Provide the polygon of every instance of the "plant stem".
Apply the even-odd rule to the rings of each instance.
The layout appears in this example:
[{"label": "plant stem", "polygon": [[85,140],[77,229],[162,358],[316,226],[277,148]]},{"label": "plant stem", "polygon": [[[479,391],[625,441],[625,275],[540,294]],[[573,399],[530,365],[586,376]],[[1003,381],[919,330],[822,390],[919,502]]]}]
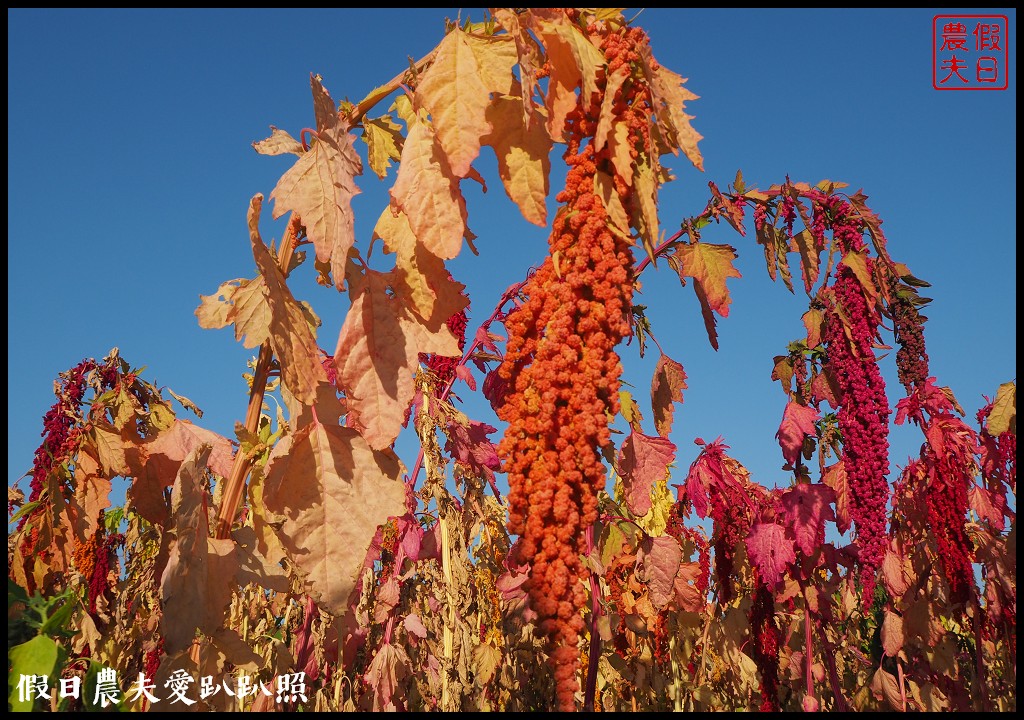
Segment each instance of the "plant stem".
[{"label": "plant stem", "polygon": [[[245,481],[251,466],[251,460],[239,449],[234,458],[231,472],[226,484],[215,527],[215,538],[222,539],[229,537],[233,521],[244,493]],[[261,345],[251,388],[244,426],[251,433],[257,432],[268,377],[273,358],[273,353],[268,340]],[[288,274],[296,243],[296,238],[301,222],[299,216],[293,213],[290,219],[280,245],[278,255],[279,266],[284,275]]]},{"label": "plant stem", "polygon": [[[367,112],[379,102],[403,85],[406,77],[410,70],[404,70],[387,83],[375,89],[349,112],[347,116],[342,117],[348,121],[350,128],[360,122]],[[415,63],[412,68],[418,73],[423,71],[433,60],[439,49],[435,49]]]},{"label": "plant stem", "polygon": [[806,692],[808,697],[814,698],[814,689],[812,668],[813,648],[813,640],[810,616],[810,608],[807,598],[806,589],[804,592],[805,648],[805,658]]}]

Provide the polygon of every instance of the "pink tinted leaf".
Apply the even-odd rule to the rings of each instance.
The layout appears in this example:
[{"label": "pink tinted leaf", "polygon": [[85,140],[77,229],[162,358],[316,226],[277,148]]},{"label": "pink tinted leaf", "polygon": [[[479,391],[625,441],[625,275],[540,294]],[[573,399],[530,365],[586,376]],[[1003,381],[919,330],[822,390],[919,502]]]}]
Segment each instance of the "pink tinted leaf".
[{"label": "pink tinted leaf", "polygon": [[496,368],[487,373],[484,380],[482,390],[484,396],[489,402],[492,408],[496,411],[504,404],[504,399],[507,392],[509,383],[498,375],[498,369]]},{"label": "pink tinted leaf", "polygon": [[477,388],[476,380],[473,376],[472,371],[466,366],[461,364],[456,366],[456,376],[460,379],[467,383],[471,390],[475,392]]},{"label": "pink tinted leaf", "polygon": [[136,510],[149,522],[162,525],[166,522],[167,510],[162,491],[173,484],[181,464],[188,455],[202,444],[210,444],[212,448],[208,464],[209,469],[224,478],[230,475],[232,463],[233,449],[230,441],[218,434],[184,420],[175,420],[173,426],[143,445],[127,448],[126,459],[134,478],[127,494]]},{"label": "pink tinted leaf", "polygon": [[799,484],[784,493],[781,500],[789,526],[793,531],[796,538],[796,545],[809,557],[819,546],[824,537],[824,522],[836,520],[831,504],[835,499],[836,495],[834,490],[827,486],[821,485]]},{"label": "pink tinted leaf", "polygon": [[477,476],[493,480],[495,471],[500,471],[500,463],[495,446],[487,436],[497,431],[494,427],[481,422],[470,420],[467,427],[455,421],[450,422],[446,430],[448,437],[445,448],[455,460],[469,467]]},{"label": "pink tinted leaf", "polygon": [[230,601],[238,564],[234,543],[231,539],[217,540],[210,537],[205,492],[200,482],[211,454],[210,445],[200,445],[192,450],[183,460],[177,473],[172,491],[174,538],[160,582],[160,598],[162,610],[160,624],[167,652],[174,654],[190,646],[197,630],[211,635],[221,624],[225,610]]},{"label": "pink tinted leaf", "polygon": [[521,573],[516,573],[513,571],[509,571],[499,576],[495,583],[496,589],[501,593],[504,600],[509,601],[517,600],[526,598],[527,594],[523,586],[529,578],[529,574],[525,572]]},{"label": "pink tinted leaf", "polygon": [[419,560],[424,537],[424,530],[419,524],[413,521],[407,521],[401,540],[401,545],[407,557],[414,562]]},{"label": "pink tinted leaf", "polygon": [[642,568],[642,578],[648,583],[651,601],[657,610],[663,608],[673,599],[675,578],[679,570],[682,557],[682,550],[676,539],[670,536],[647,537],[643,540],[637,560],[638,567]]},{"label": "pink tinted leaf", "polygon": [[312,423],[275,445],[266,471],[264,501],[268,512],[275,516],[275,530],[282,545],[316,603],[338,617],[347,613],[349,595],[357,583],[359,571],[378,526],[392,516],[401,516],[405,510],[405,486],[399,479],[400,463],[392,451],[374,451],[354,429]]},{"label": "pink tinted leaf", "polygon": [[758,570],[762,579],[770,587],[776,585],[782,578],[787,568],[796,558],[793,541],[786,537],[785,528],[775,523],[757,523],[752,529],[750,534],[746,540],[746,545],[749,557]]},{"label": "pink tinted leaf", "polygon": [[392,295],[397,276],[394,270],[384,273],[368,270],[365,276],[351,281],[353,301],[340,333],[334,359],[337,366],[339,386],[345,391],[350,411],[349,422],[361,428],[366,439],[373,448],[379,450],[390,446],[401,430],[406,410],[415,395],[413,377],[419,365],[419,353],[434,353],[450,357],[461,355],[457,342],[449,329],[443,325],[434,333],[413,318],[400,299]]},{"label": "pink tinted leaf", "polygon": [[664,438],[647,436],[632,430],[621,447],[618,459],[618,467],[626,492],[626,500],[632,512],[639,516],[645,515],[651,508],[651,490],[654,483],[665,478],[668,470],[668,466],[674,459],[676,448],[672,442]]},{"label": "pink tinted leaf", "polygon": [[719,484],[723,482],[723,459],[725,450],[729,447],[721,442],[721,437],[708,445],[702,438],[696,438],[695,443],[703,448],[697,459],[691,465],[685,483],[685,493],[693,505],[694,509],[701,518],[706,517],[709,505],[709,493],[718,489]]},{"label": "pink tinted leaf", "polygon": [[382,646],[372,660],[364,676],[365,681],[373,693],[373,711],[392,710],[396,708],[393,700],[399,679],[409,670],[409,659],[404,649],[400,646],[388,643]]},{"label": "pink tinted leaf", "polygon": [[898,599],[902,597],[910,587],[904,569],[904,565],[903,558],[890,547],[886,552],[882,565],[883,580],[888,591],[893,597]]},{"label": "pink tinted leaf", "polygon": [[411,634],[422,639],[427,637],[427,631],[418,615],[415,614],[411,614],[406,616],[403,623],[407,631]]},{"label": "pink tinted leaf", "polygon": [[990,492],[987,488],[972,484],[968,493],[970,506],[978,515],[981,519],[989,522],[995,530],[1001,531],[1006,527],[1003,519],[1006,506],[1006,499],[1004,495]]},{"label": "pink tinted leaf", "polygon": [[776,436],[780,442],[785,460],[790,465],[795,467],[799,460],[805,436],[816,436],[815,422],[818,418],[818,411],[811,407],[790,401],[785,408],[783,419]]}]

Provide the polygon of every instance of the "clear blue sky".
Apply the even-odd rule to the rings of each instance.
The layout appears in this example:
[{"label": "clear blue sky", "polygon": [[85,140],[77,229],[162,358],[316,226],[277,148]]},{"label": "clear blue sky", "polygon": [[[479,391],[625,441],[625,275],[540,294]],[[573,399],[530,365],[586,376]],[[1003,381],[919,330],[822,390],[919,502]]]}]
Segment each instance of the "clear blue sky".
[{"label": "clear blue sky", "polygon": [[[101,357],[114,346],[151,381],[189,397],[207,412],[200,424],[229,437],[245,410],[246,352],[228,330],[201,331],[193,314],[201,294],[211,294],[222,281],[255,274],[244,220],[250,196],[270,192],[291,161],[256,155],[250,144],[267,136],[271,123],[294,134],[313,123],[308,73],[320,73],[333,97],[357,101],[435,46],[457,8],[314,10],[8,10],[8,357],[8,484],[29,470],[56,375],[86,357]],[[932,17],[957,10],[713,10],[647,9],[638,17],[660,62],[683,76],[700,99],[687,106],[703,139],[704,173],[674,161],[678,180],[665,187],[659,204],[662,227],[670,231],[705,205],[709,179],[724,187],[741,168],[748,185],[765,187],[789,177],[813,183],[828,177],[865,190],[884,223],[891,254],[932,285],[925,332],[933,373],[953,390],[971,417],[1000,383],[1016,378],[1016,37],[1015,10],[962,10],[1009,15],[1009,90],[943,93],[932,88]],[[736,246],[743,279],[729,281],[733,312],[719,322],[720,352],[710,349],[692,288],[681,288],[670,269],[645,274],[643,301],[665,351],[685,366],[690,382],[673,431],[682,474],[697,453],[692,438],[721,436],[764,485],[789,482],[775,436],[786,399],[770,377],[773,357],[804,332],[799,319],[807,300],[769,282],[760,247],[723,225],[703,238]],[[501,190],[488,149],[478,166],[490,183],[488,195],[469,189],[469,223],[481,254],[464,253],[449,265],[473,299],[469,331],[488,315],[503,290],[544,258],[545,234],[523,221]],[[346,297],[315,285],[310,267],[301,268],[291,286],[324,318],[319,344],[332,352],[347,306]],[[354,207],[362,244],[386,201],[386,188],[367,169]],[[645,398],[657,352],[638,361],[635,346],[622,349],[629,380]],[[893,465],[902,465],[922,441],[917,431],[896,430],[893,436]],[[882,361],[892,405],[901,395],[892,354]],[[473,399],[464,406],[470,416],[497,424],[485,401]],[[416,446],[402,437],[398,454],[411,467]],[[281,236],[281,224],[264,224],[264,239]]]}]

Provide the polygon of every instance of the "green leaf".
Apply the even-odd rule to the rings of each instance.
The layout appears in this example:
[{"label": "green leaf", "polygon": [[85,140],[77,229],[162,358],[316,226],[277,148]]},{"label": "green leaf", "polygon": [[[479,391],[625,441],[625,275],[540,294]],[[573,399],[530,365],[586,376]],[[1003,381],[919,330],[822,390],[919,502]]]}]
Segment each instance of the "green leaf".
[{"label": "green leaf", "polygon": [[[47,635],[52,637],[58,635],[67,633],[67,624],[73,611],[75,604],[70,597],[63,595],[52,599],[47,607],[48,615],[44,621],[40,628],[40,634]],[[52,613],[48,612],[56,605],[56,601],[62,600],[63,604]]]},{"label": "green leaf", "polygon": [[9,578],[8,581],[8,604],[9,608],[16,602],[20,602],[28,604],[29,600],[26,590]]},{"label": "green leaf", "polygon": [[21,518],[32,511],[40,505],[40,501],[28,502],[20,508],[14,515],[9,518],[9,524],[17,523]]},{"label": "green leaf", "polygon": [[43,675],[51,678],[54,674],[58,658],[58,647],[52,638],[40,635],[33,639],[9,649],[8,658],[10,667],[9,676],[9,707],[16,712],[30,712],[35,702],[31,699],[23,699],[19,698],[18,685],[21,677],[27,675]]}]

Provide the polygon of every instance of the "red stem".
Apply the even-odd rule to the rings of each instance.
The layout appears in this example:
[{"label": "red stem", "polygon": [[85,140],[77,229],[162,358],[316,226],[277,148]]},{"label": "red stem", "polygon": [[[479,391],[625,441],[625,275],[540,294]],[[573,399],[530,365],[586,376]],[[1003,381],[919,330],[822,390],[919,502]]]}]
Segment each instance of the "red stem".
[{"label": "red stem", "polygon": [[805,607],[805,652],[806,668],[805,672],[806,678],[806,688],[807,696],[813,698],[814,694],[814,689],[812,671],[813,641],[810,617],[810,609],[807,602],[806,592],[804,593]]},{"label": "red stem", "polygon": [[[653,252],[653,256],[656,257],[666,250],[669,246],[677,241],[683,235],[688,233],[686,227],[682,228],[669,238],[657,246]],[[639,276],[646,267],[651,261],[651,255],[643,259],[634,269],[634,276]]]},{"label": "red stem", "polygon": [[825,633],[820,633],[824,651],[823,658],[829,677],[829,681],[835,700],[835,706],[834,710],[841,712],[849,711],[850,707],[843,694],[841,685],[835,663],[836,653],[834,649],[829,643]]},{"label": "red stem", "polygon": [[382,647],[391,644],[391,640],[396,617],[396,614],[393,609],[389,615],[387,624],[382,642]]},{"label": "red stem", "polygon": [[307,135],[314,137],[318,137],[317,131],[310,128],[303,128],[300,133],[300,142],[305,152],[309,150],[309,144],[307,140]]}]

